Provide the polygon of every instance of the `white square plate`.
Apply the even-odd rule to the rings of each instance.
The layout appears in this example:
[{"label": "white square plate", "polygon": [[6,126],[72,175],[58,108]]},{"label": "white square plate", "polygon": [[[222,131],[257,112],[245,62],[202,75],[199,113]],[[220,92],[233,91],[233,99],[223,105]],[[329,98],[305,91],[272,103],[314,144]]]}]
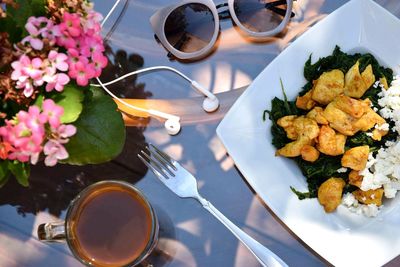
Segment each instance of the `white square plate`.
[{"label": "white square plate", "polygon": [[337,44],[346,52],[370,52],[384,65],[399,73],[400,53],[400,20],[371,0],[353,0],[338,9],[306,32],[285,50],[270,64],[263,71],[236,102],[217,128],[217,133],[239,169],[252,187],[280,219],[300,238],[315,251],[335,266],[380,266],[400,254],[400,212],[399,197],[384,203],[384,208],[377,218],[368,218],[351,213],[341,205],[333,214],[326,214],[316,199],[304,200],[300,201],[290,189],[290,185],[301,191],[307,191],[306,180],[292,160],[274,156],[275,150],[271,143],[270,121],[263,122],[262,117],[264,109],[270,109],[271,101],[275,96],[282,98],[279,80],[281,77],[289,99],[294,99],[306,81],[303,76],[303,67],[311,52],[313,63],[319,58],[330,55]]}]

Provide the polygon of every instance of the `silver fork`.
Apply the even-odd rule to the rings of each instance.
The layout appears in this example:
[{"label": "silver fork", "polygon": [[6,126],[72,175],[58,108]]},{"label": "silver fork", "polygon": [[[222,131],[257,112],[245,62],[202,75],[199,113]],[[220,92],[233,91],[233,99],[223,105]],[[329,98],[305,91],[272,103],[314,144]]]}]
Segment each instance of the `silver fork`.
[{"label": "silver fork", "polygon": [[176,161],[156,147],[150,144],[150,146],[146,147],[146,151],[142,150],[138,155],[139,159],[156,175],[156,177],[172,191],[181,198],[194,198],[208,211],[213,215],[235,235],[254,255],[263,266],[275,267],[282,266],[287,266],[287,264],[271,251],[262,245],[239,228],[227,218],[208,201],[199,195],[197,186],[197,182],[194,176],[183,167]]}]

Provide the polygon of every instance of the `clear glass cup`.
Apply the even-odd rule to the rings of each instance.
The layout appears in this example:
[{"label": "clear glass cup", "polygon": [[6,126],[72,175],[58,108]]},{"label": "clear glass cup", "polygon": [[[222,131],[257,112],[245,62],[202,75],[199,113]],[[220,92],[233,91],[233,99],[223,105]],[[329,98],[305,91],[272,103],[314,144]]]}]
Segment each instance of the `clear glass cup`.
[{"label": "clear glass cup", "polygon": [[102,181],[88,187],[78,194],[70,204],[67,211],[65,221],[45,223],[38,226],[38,239],[45,242],[66,242],[75,257],[85,265],[106,267],[119,266],[134,266],[142,262],[152,252],[158,241],[159,225],[157,217],[152,206],[140,191],[130,184],[122,181]]}]

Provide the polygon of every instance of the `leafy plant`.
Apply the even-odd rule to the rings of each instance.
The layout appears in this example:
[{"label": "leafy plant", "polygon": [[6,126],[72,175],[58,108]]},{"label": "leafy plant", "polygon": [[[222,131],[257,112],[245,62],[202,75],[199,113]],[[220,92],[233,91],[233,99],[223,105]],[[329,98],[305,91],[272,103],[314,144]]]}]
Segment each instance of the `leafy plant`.
[{"label": "leafy plant", "polygon": [[101,36],[100,17],[87,0],[69,1],[24,0],[10,0],[0,5],[0,160],[0,188],[13,176],[23,186],[29,186],[30,164],[44,159],[46,165],[53,166],[58,162],[77,165],[96,164],[108,161],[117,156],[122,150],[125,140],[125,129],[122,117],[111,97],[103,93],[101,89],[89,87],[89,79],[99,77],[103,68],[107,65],[107,59],[103,54],[104,48]]}]

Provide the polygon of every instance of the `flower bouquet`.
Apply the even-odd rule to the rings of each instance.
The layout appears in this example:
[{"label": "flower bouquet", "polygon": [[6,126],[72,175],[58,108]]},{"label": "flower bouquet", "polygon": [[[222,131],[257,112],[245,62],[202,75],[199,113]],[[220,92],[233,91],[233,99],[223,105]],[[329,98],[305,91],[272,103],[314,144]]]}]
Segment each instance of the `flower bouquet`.
[{"label": "flower bouquet", "polygon": [[108,61],[104,54],[105,50],[101,33],[101,15],[93,10],[93,4],[85,0],[0,0],[0,186],[4,185],[10,177],[15,177],[21,185],[27,186],[31,165],[43,160],[45,165],[54,167],[58,162],[79,165],[100,163],[110,160],[121,152],[125,139],[125,129],[121,114],[117,111],[117,107],[113,100],[99,89],[90,86],[90,80],[100,76]]}]

